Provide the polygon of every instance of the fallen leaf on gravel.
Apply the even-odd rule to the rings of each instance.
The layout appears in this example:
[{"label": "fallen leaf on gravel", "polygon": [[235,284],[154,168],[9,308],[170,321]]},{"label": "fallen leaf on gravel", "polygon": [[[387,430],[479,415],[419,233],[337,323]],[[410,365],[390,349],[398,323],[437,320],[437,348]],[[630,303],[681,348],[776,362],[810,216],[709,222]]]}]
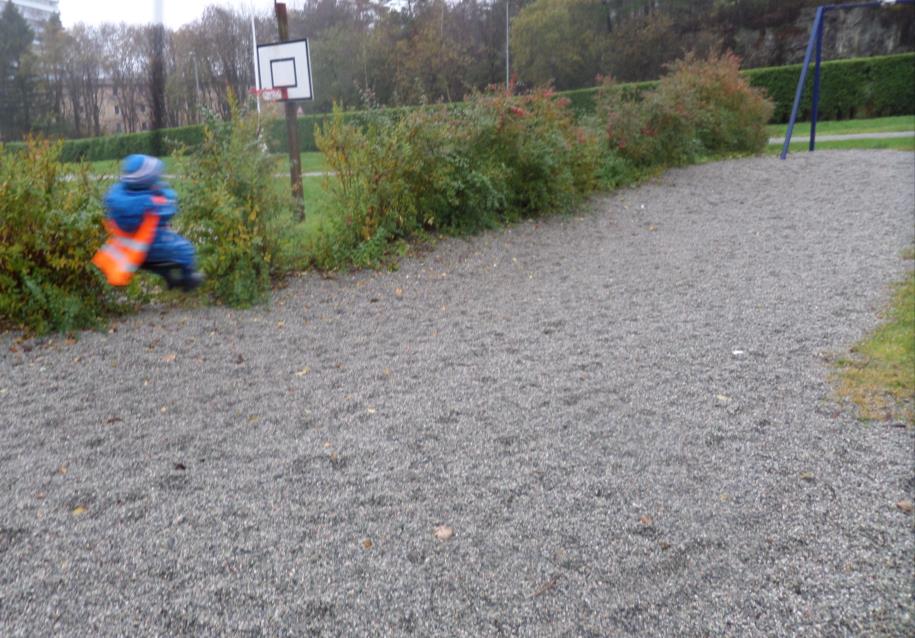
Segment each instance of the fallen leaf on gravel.
[{"label": "fallen leaf on gravel", "polygon": [[913,511],[913,502],[909,500],[903,500],[897,501],[896,505],[899,510],[906,514],[911,514]]},{"label": "fallen leaf on gravel", "polygon": [[283,328],[285,325],[285,321],[281,320],[279,321],[277,321],[276,326],[278,328]]},{"label": "fallen leaf on gravel", "polygon": [[77,505],[72,511],[72,515],[75,516],[80,516],[84,514],[88,511],[87,508],[81,505]]},{"label": "fallen leaf on gravel", "polygon": [[434,529],[434,534],[437,539],[441,541],[446,541],[452,538],[454,534],[453,528],[445,525],[439,525]]},{"label": "fallen leaf on gravel", "polygon": [[46,492],[42,491],[40,491],[35,494],[36,499],[41,500],[43,500],[46,496]]},{"label": "fallen leaf on gravel", "polygon": [[645,514],[640,517],[639,521],[642,525],[649,526],[653,525],[653,520],[651,516],[647,514]]},{"label": "fallen leaf on gravel", "polygon": [[384,368],[383,371],[384,376],[389,376],[392,374],[392,370],[389,368]]},{"label": "fallen leaf on gravel", "polygon": [[533,594],[533,597],[537,597],[542,595],[555,587],[559,580],[560,576],[561,575],[557,574],[551,577],[537,588]]},{"label": "fallen leaf on gravel", "polygon": [[71,346],[77,343],[76,339],[72,337],[70,337],[65,340],[65,344],[69,346]]},{"label": "fallen leaf on gravel", "polygon": [[648,230],[652,232],[657,231],[657,226],[656,226],[652,224],[648,226]]},{"label": "fallen leaf on gravel", "polygon": [[310,371],[308,367],[304,367],[304,368],[295,373],[295,376],[300,377],[307,375]]},{"label": "fallen leaf on gravel", "polygon": [[372,549],[373,545],[373,541],[369,538],[364,538],[361,543],[362,547],[366,550]]},{"label": "fallen leaf on gravel", "polygon": [[403,290],[400,288],[396,288],[394,292],[396,298],[401,299],[403,296]]},{"label": "fallen leaf on gravel", "polygon": [[176,353],[170,353],[162,357],[162,361],[170,363],[175,361],[176,359]]},{"label": "fallen leaf on gravel", "polygon": [[60,465],[57,470],[57,474],[62,475],[66,475],[68,472],[68,467],[65,465]]},{"label": "fallen leaf on gravel", "polygon": [[815,476],[813,473],[808,471],[805,471],[800,473],[800,478],[805,481],[811,482],[815,480]]}]

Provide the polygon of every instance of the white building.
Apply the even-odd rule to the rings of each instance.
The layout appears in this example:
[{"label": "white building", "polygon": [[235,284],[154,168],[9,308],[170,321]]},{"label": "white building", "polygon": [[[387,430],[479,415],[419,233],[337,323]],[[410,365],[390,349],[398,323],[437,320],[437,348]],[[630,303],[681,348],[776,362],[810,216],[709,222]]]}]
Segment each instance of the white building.
[{"label": "white building", "polygon": [[53,14],[59,13],[59,0],[12,0],[13,4],[29,24],[35,34],[36,41],[42,32],[45,24]]}]

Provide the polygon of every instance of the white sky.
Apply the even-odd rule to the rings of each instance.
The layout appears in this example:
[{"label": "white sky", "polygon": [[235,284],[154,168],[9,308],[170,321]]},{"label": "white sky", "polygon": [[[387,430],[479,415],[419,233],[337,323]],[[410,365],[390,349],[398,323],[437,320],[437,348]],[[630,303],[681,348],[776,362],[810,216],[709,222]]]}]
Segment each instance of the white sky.
[{"label": "white sky", "polygon": [[[59,9],[63,25],[68,28],[79,22],[95,25],[105,22],[139,24],[151,23],[154,19],[154,0],[59,0]],[[205,8],[210,5],[238,8],[254,9],[259,13],[273,14],[273,0],[162,0],[164,21],[167,27],[174,29],[200,18]],[[287,7],[291,9],[297,6],[295,0],[286,0]]]}]

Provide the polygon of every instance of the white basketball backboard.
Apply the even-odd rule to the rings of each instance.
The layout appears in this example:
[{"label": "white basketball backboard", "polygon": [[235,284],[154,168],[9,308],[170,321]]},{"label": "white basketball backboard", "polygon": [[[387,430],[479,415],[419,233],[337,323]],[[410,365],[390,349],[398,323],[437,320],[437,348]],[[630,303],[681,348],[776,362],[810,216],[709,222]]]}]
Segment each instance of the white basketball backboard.
[{"label": "white basketball backboard", "polygon": [[257,45],[258,89],[262,90],[277,89],[285,89],[288,101],[313,99],[310,58],[307,39],[298,40]]}]

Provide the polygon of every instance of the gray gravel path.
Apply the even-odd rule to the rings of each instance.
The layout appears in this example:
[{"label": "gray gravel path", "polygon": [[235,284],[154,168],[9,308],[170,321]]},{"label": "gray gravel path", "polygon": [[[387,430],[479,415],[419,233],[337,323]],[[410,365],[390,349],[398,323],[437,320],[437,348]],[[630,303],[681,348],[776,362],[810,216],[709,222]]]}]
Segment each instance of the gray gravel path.
[{"label": "gray gravel path", "polygon": [[[272,307],[248,311],[152,307],[105,332],[24,344],[0,335],[0,636],[73,635],[595,635],[912,635],[913,521],[895,503],[913,494],[913,433],[896,424],[863,425],[831,397],[828,362],[874,326],[891,283],[909,267],[900,257],[915,229],[912,153],[824,152],[710,164],[671,171],[652,183],[594,200],[579,216],[527,223],[467,240],[447,240],[393,272],[297,278],[275,294]],[[447,541],[433,535],[440,524],[454,531]]]}]

